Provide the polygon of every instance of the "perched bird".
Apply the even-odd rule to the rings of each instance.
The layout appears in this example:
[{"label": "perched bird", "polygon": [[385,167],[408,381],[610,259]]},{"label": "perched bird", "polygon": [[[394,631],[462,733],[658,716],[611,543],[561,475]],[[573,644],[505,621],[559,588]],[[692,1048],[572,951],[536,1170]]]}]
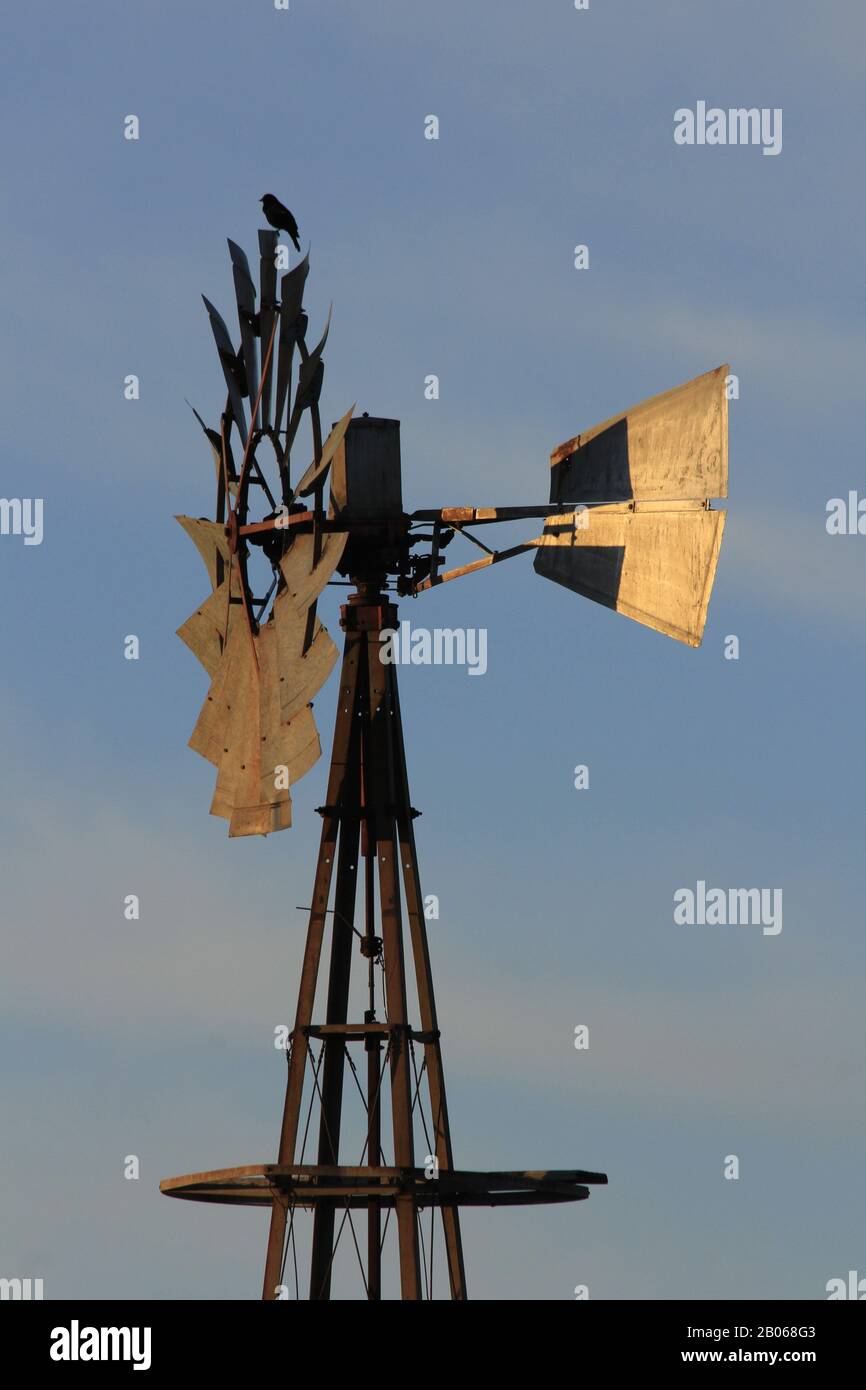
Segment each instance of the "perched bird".
[{"label": "perched bird", "polygon": [[300,243],[298,237],[298,226],[293,214],[273,194],[266,194],[260,199],[264,215],[270,226],[276,229],[285,231],[289,236],[298,252],[300,251]]}]

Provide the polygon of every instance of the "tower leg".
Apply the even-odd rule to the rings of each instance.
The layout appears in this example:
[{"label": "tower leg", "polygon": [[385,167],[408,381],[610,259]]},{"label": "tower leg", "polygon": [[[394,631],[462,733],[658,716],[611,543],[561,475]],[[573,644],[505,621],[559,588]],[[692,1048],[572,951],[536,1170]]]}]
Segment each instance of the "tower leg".
[{"label": "tower leg", "polygon": [[[394,715],[389,676],[392,667],[382,664],[379,630],[367,632],[370,756],[367,772],[367,826],[377,858],[384,961],[387,1014],[390,1031],[389,1051],[395,1167],[414,1169],[414,1153],[408,1016],[395,816],[396,786],[393,731]],[[418,1300],[421,1294],[418,1230],[413,1194],[395,1198],[400,1258],[401,1295],[404,1300]]]},{"label": "tower leg", "polygon": [[[396,804],[399,845],[419,1004],[421,1029],[433,1039],[425,1043],[425,1057],[437,1157],[440,1170],[453,1169],[453,1158],[432,974],[424,913],[402,728],[396,668],[389,666],[391,700],[394,712],[395,765],[398,770]],[[465,1268],[457,1207],[442,1206],[441,1210],[452,1298],[460,1301],[467,1298]]]}]

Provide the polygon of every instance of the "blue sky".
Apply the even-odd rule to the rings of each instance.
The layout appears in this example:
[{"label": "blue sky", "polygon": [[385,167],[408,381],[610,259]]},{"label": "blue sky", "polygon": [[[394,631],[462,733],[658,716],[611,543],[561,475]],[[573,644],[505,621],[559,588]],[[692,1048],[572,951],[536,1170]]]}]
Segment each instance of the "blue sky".
[{"label": "blue sky", "polygon": [[[265,1229],[259,1214],[170,1204],[156,1189],[166,1175],[274,1157],[283,1077],[271,1034],[292,1013],[326,769],[323,760],[295,792],[295,828],[267,841],[227,842],[224,823],[207,817],[212,772],[185,747],[206,680],[173,631],[204,596],[200,561],[171,517],[211,507],[212,461],[183,397],[215,421],[222,393],[201,291],[232,317],[227,235],[254,251],[263,191],[286,199],[312,249],[307,301],[313,335],[334,301],[322,414],[334,420],[349,406],[401,419],[404,498],[410,507],[546,501],[549,449],[584,427],[728,360],[741,381],[731,406],[729,519],[703,648],[692,652],[537,578],[524,559],[402,605],[413,623],[488,629],[488,674],[473,680],[458,668],[403,668],[400,675],[424,890],[440,897],[441,918],[430,925],[456,1156],[463,1167],[600,1167],[611,1185],[576,1208],[471,1213],[464,1224],[471,1296],[566,1299],[584,1282],[593,1298],[822,1298],[827,1280],[864,1266],[862,1061],[864,537],[826,535],[826,501],[865,486],[862,453],[862,143],[866,13],[853,0],[812,7],[694,0],[497,3],[268,3],[41,6],[2,19],[5,454],[2,494],[44,498],[44,544],[0,536],[4,602],[2,872],[0,1276],[44,1277],[46,1297],[257,1297]],[[784,931],[674,926],[673,891],[696,882],[784,889]],[[674,145],[674,110],[696,104],[783,108],[783,152]],[[325,738],[334,714],[333,680],[315,705]],[[141,894],[141,921],[123,921],[123,896]],[[125,634],[140,636],[141,661],[122,660]],[[590,765],[590,790],[572,789],[574,764]],[[574,244],[590,245],[590,270],[573,270]],[[140,1156],[141,1180],[123,1181],[123,1157]],[[122,139],[127,113],[140,116],[140,141]],[[140,375],[141,400],[122,398],[128,372]],[[740,661],[722,659],[726,634],[740,637]],[[590,1024],[589,1052],[571,1046],[580,1022]],[[740,1181],[721,1177],[729,1153],[740,1156]],[[426,374],[440,376],[440,400],[424,400]],[[422,138],[427,114],[440,117],[440,140]],[[322,615],[336,633],[337,590]]]}]

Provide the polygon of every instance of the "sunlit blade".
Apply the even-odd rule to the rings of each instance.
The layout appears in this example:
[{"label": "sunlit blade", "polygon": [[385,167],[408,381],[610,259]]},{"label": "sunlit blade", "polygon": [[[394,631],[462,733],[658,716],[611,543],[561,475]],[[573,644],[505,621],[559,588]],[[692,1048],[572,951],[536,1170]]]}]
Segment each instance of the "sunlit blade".
[{"label": "sunlit blade", "polygon": [[283,593],[275,601],[273,609],[273,622],[277,636],[281,722],[286,724],[312,699],[327,679],[337,659],[337,650],[326,629],[316,619],[311,643],[305,653],[306,615],[302,618],[294,608],[287,594]]},{"label": "sunlit blade", "polygon": [[257,798],[259,805],[269,807],[288,803],[288,813],[280,812],[281,819],[288,815],[287,825],[291,823],[290,800],[290,770],[283,765],[280,723],[280,686],[277,631],[275,623],[267,622],[260,629],[257,639],[260,681],[259,694],[260,750],[260,779]]},{"label": "sunlit blade", "polygon": [[309,771],[321,755],[321,744],[312,709],[305,705],[288,723],[281,726],[280,762],[288,767],[290,785],[294,785]]},{"label": "sunlit blade", "polygon": [[[202,664],[212,679],[216,677],[222,656],[224,640],[238,620],[243,621],[243,612],[240,602],[241,592],[238,572],[235,566],[230,575],[185,622],[177,631],[177,635],[188,647]],[[238,602],[228,602],[231,594]]]},{"label": "sunlit blade", "polygon": [[224,652],[189,741],[189,747],[218,767],[227,746],[226,733],[230,723],[236,688],[243,677],[244,669],[252,663],[248,634],[243,623],[237,622],[230,633]]},{"label": "sunlit blade", "polygon": [[229,807],[233,810],[259,805],[260,758],[259,681],[255,663],[250,659],[235,662],[230,688],[229,711],[223,734],[223,748],[220,760],[212,810],[212,814],[225,814],[224,808]]},{"label": "sunlit blade", "polygon": [[684,384],[647,400],[560,445],[551,453],[551,502],[614,502],[633,498],[641,500],[713,499],[727,497],[728,455],[727,364]]},{"label": "sunlit blade", "polygon": [[296,611],[303,616],[330,580],[341,560],[348,538],[348,532],[325,532],[319,537],[321,548],[319,558],[315,558],[315,536],[311,534],[296,535],[291,546],[280,562],[280,568]]},{"label": "sunlit blade", "polygon": [[694,504],[637,504],[632,508],[621,504],[553,517],[545,524],[544,543],[536,552],[535,567],[538,574],[691,646],[700,645],[719,554],[726,513]]},{"label": "sunlit blade", "polygon": [[227,569],[231,560],[231,556],[224,526],[220,523],[186,516],[176,516],[176,519],[194,543],[204,562],[213,588],[218,586],[216,556],[221,556]]},{"label": "sunlit blade", "polygon": [[344,438],[355,407],[354,403],[332,429],[323,447],[321,458],[318,463],[311,464],[299,482],[295,491],[295,496],[303,497],[312,493],[319,482],[323,480]]}]

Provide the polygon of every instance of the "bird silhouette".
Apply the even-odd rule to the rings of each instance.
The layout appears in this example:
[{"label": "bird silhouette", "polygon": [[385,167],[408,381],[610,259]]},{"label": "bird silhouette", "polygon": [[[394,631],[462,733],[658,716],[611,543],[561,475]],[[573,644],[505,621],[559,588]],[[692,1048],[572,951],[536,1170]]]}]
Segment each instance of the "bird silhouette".
[{"label": "bird silhouette", "polygon": [[292,241],[296,250],[300,252],[300,243],[298,237],[298,225],[291,211],[287,208],[272,194],[266,194],[260,199],[265,217],[271,227],[286,232]]}]

